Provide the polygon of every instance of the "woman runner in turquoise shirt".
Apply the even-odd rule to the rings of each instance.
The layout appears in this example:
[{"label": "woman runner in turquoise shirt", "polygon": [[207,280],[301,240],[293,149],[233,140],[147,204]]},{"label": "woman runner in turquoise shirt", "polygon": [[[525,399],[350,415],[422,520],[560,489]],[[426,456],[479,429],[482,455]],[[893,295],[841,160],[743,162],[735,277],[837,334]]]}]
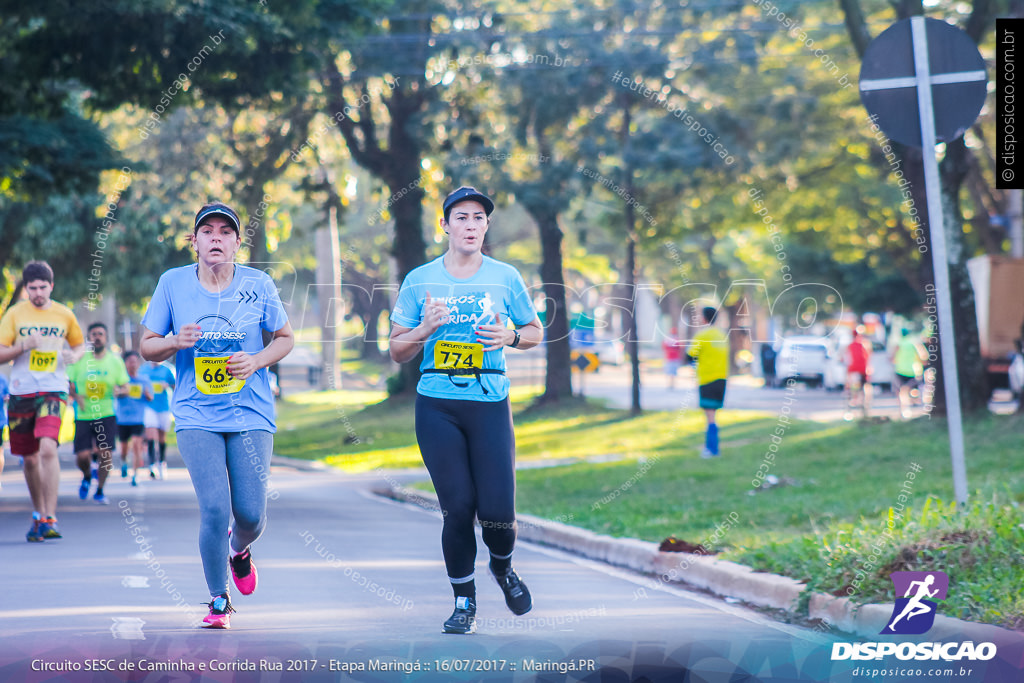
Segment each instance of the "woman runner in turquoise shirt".
[{"label": "woman runner in turquoise shirt", "polygon": [[[461,187],[444,200],[441,226],[450,237],[446,254],[408,273],[391,316],[390,354],[396,362],[407,362],[424,350],[415,414],[416,433],[421,453],[436,490],[443,515],[442,548],[456,608],[443,627],[446,633],[472,633],[475,629],[476,601],[474,571],[476,548],[474,517],[478,518],[490,556],[489,568],[504,594],[507,606],[514,614],[523,615],[532,608],[532,596],[510,564],[516,535],[515,508],[514,437],[503,348],[529,349],[543,341],[543,330],[521,276],[513,267],[483,255],[481,251],[494,202],[471,187]],[[510,319],[516,328],[505,325]]]}]

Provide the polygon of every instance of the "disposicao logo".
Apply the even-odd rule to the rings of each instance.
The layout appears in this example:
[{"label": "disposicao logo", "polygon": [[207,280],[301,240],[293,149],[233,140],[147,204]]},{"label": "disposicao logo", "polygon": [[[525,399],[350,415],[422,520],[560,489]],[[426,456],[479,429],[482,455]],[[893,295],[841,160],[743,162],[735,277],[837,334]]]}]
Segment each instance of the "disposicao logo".
[{"label": "disposicao logo", "polygon": [[880,633],[884,635],[919,635],[925,633],[933,626],[938,604],[933,600],[945,600],[947,596],[949,580],[947,575],[942,571],[923,572],[905,571],[892,573],[890,577],[894,585],[896,598],[894,608],[888,624]]},{"label": "disposicao logo", "polygon": [[[884,635],[918,635],[926,633],[933,626],[938,604],[936,600],[946,600],[950,580],[943,571],[926,572],[893,572],[890,577],[894,585],[896,598],[894,607],[885,627],[880,633]],[[833,643],[831,660],[876,660],[886,656],[895,656],[901,660],[932,660],[955,661],[963,659],[974,661],[992,659],[998,653],[995,644],[988,642],[976,644],[970,641],[940,643],[936,642],[902,643],[891,642]]]}]

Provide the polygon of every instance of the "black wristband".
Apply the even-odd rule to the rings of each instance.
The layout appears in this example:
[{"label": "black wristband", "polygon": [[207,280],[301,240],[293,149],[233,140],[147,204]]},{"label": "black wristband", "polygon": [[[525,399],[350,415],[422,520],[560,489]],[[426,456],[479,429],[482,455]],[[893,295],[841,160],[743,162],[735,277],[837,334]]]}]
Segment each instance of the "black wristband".
[{"label": "black wristband", "polygon": [[515,336],[513,341],[508,345],[512,348],[517,348],[520,341],[520,335],[517,330],[513,330]]}]

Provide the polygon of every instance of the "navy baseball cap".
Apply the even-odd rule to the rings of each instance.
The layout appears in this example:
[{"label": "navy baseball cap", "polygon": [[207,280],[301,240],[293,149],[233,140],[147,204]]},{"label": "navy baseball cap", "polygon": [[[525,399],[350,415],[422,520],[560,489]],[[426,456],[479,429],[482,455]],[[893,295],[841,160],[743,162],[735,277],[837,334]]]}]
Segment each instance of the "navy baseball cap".
[{"label": "navy baseball cap", "polygon": [[494,205],[492,200],[471,186],[462,186],[448,195],[444,201],[443,206],[444,219],[448,220],[451,209],[457,204],[466,201],[477,201],[484,207],[485,211],[488,216],[493,212]]},{"label": "navy baseball cap", "polygon": [[240,234],[240,221],[238,215],[233,209],[222,203],[212,203],[204,206],[196,214],[194,226],[194,232],[211,216],[218,215],[227,219],[237,234]]}]

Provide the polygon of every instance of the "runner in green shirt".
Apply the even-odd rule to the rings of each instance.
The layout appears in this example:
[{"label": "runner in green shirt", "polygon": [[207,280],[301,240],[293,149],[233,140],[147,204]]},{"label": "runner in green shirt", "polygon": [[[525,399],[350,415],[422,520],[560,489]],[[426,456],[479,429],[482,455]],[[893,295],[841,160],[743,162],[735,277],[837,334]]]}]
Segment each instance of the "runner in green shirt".
[{"label": "runner in green shirt", "polygon": [[127,393],[129,378],[124,363],[117,354],[108,352],[107,345],[107,327],[102,323],[97,322],[90,325],[87,331],[88,340],[92,347],[79,362],[69,368],[68,372],[75,409],[75,428],[74,449],[78,466],[84,475],[78,494],[82,500],[87,498],[91,487],[93,454],[98,454],[99,466],[95,474],[99,484],[93,498],[97,504],[108,504],[103,491],[103,486],[112,467],[112,455],[117,433],[114,398]]},{"label": "runner in green shirt", "polygon": [[919,386],[923,373],[923,363],[928,357],[928,353],[918,339],[914,339],[907,328],[901,328],[901,336],[893,355],[894,374],[899,393],[899,403],[902,417],[908,420],[911,416],[912,391]]}]

